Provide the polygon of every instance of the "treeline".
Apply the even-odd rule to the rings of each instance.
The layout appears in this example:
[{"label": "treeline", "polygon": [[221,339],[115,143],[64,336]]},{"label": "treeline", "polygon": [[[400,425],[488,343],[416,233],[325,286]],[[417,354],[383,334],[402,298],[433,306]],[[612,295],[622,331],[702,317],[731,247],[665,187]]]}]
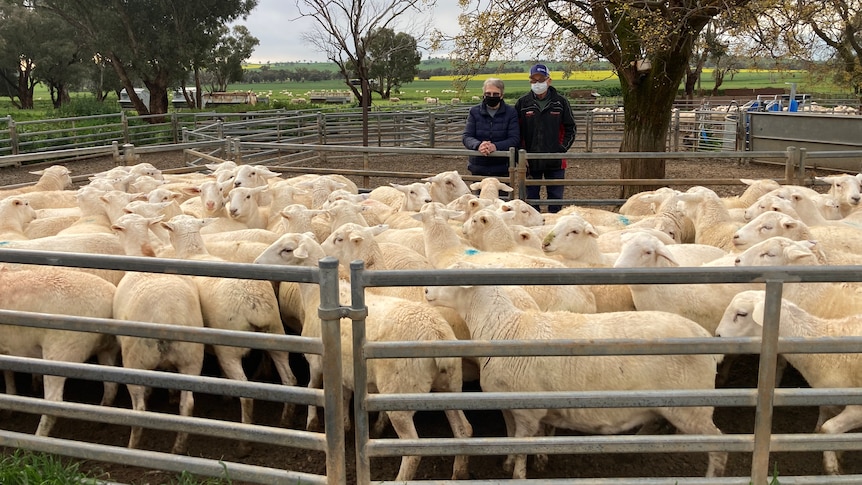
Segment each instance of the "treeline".
[{"label": "treeline", "polygon": [[272,69],[267,66],[263,66],[259,69],[249,70],[247,69],[243,71],[242,83],[266,83],[289,82],[313,82],[343,79],[340,73],[336,71],[299,67],[295,69]]}]

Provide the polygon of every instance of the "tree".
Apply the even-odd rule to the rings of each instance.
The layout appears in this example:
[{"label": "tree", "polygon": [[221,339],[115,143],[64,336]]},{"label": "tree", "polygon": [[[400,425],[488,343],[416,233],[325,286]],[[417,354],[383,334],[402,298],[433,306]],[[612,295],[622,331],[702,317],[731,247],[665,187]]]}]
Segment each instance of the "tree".
[{"label": "tree", "polygon": [[[206,53],[212,53],[219,38],[220,27],[248,14],[257,4],[257,0],[221,0],[216,2],[203,0],[167,0],[156,2],[143,0],[33,0],[37,7],[56,13],[80,33],[80,41],[89,45],[113,68],[138,112],[142,114],[164,114],[170,105],[168,95],[170,88],[185,81],[188,72],[199,66]],[[140,81],[150,92],[150,106],[145,106],[133,89]],[[158,117],[151,121],[162,121]]]},{"label": "tree", "polygon": [[821,2],[797,2],[779,1],[762,6],[762,10],[754,12],[748,25],[748,31],[758,43],[758,47],[768,49],[773,56],[787,56],[808,61],[811,66],[825,66],[836,84],[849,88],[857,95],[862,96],[862,5],[859,1],[825,0]]},{"label": "tree", "polygon": [[[513,0],[509,2],[488,2],[462,14],[459,20],[462,32],[455,39],[455,58],[463,59],[462,66],[483,65],[494,56],[511,57],[512,52],[533,53],[536,58],[562,59],[573,62],[594,58],[605,59],[613,65],[620,82],[624,106],[624,132],[620,150],[627,152],[665,152],[672,106],[690,59],[695,42],[706,24],[720,14],[730,14],[754,0],[703,0],[696,2],[682,2],[675,0],[609,0],[602,2],[573,2],[558,0]],[[620,176],[627,179],[661,179],[665,177],[665,161],[661,159],[623,159],[621,163]],[[653,185],[623,186],[621,196],[625,198],[643,190],[653,189]]]},{"label": "tree", "polygon": [[207,70],[212,76],[211,87],[213,91],[226,91],[228,84],[242,80],[243,74],[242,62],[251,57],[256,46],[260,43],[259,39],[251,35],[247,27],[239,25],[233,28],[232,33],[225,27]]},{"label": "tree", "polygon": [[370,89],[381,95],[382,99],[389,99],[393,88],[398,89],[404,84],[412,82],[418,72],[418,66],[421,61],[421,54],[417,49],[417,40],[407,33],[397,33],[393,30],[384,28],[372,33],[367,43],[370,67],[369,72],[370,79],[375,81]]},{"label": "tree", "polygon": [[[336,64],[346,84],[358,99],[362,108],[363,136],[363,146],[368,144],[368,111],[371,101],[371,90],[370,85],[372,60],[369,56],[369,43],[375,43],[375,33],[383,32],[402,18],[411,14],[415,17],[422,13],[424,5],[433,6],[433,1],[421,0],[296,0],[296,5],[300,16],[313,20],[314,26],[311,32],[303,33],[302,38]],[[357,77],[360,81],[358,88],[349,81]]]}]

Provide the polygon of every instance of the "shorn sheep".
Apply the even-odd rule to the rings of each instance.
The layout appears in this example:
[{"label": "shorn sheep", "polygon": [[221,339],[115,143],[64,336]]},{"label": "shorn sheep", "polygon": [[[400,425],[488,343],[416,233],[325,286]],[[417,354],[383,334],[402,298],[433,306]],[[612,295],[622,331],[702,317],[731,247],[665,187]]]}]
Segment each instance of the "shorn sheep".
[{"label": "shorn sheep", "polygon": [[[373,294],[367,300],[366,334],[369,341],[456,341],[452,328],[434,309],[423,303]],[[368,362],[369,390],[389,394],[416,393],[438,390],[448,392],[460,392],[462,387],[461,359],[456,357],[433,358],[373,359]],[[311,234],[284,234],[257,259],[255,263],[315,266],[326,254]],[[341,324],[343,375],[343,384],[348,391],[355,388],[353,380],[352,323],[343,318]],[[413,421],[414,411],[387,411],[388,417],[400,438],[417,439],[418,435]],[[455,437],[464,438],[472,435],[472,428],[462,410],[446,410],[445,413]],[[420,456],[403,456],[396,481],[412,480],[420,462]],[[322,355],[307,354],[310,371],[309,387],[322,387]],[[315,312],[307,311],[303,324],[302,336],[321,338],[321,324],[319,315]],[[305,308],[319,308],[319,292],[315,285],[303,283],[300,288]],[[468,478],[468,456],[457,456],[453,468],[452,479]],[[309,428],[317,426],[310,420],[318,414],[313,406],[309,411]],[[378,420],[374,432],[379,433],[386,420]],[[349,400],[350,392],[345,392],[345,405]],[[345,419],[349,421],[349,413],[345,413]]]},{"label": "shorn sheep", "polygon": [[[715,355],[655,355],[657,356],[499,357],[485,358],[481,367],[480,382],[483,392],[513,392],[522,393],[572,391],[616,391],[654,389],[714,389],[717,363],[722,357]],[[431,304],[455,308],[467,323],[473,340],[550,340],[563,339],[596,340],[626,338],[702,338],[711,336],[694,322],[674,314],[661,312],[621,312],[590,314],[527,311],[519,310],[499,287],[492,286],[426,287],[426,297]],[[713,407],[646,407],[642,408],[586,409],[571,408],[549,409],[504,409],[508,436],[529,439],[541,433],[543,424],[590,433],[608,434],[621,433],[664,417],[682,433],[693,434],[718,435],[722,432],[713,424]],[[728,455],[724,452],[710,452],[706,477],[722,476]],[[504,467],[512,466],[512,479],[526,479],[526,454],[509,457]]]},{"label": "shorn sheep", "polygon": [[[230,278],[201,277],[195,276],[194,280],[198,288],[204,322],[207,327],[229,330],[258,332],[279,335],[284,334],[277,298],[271,284],[267,281]],[[212,219],[198,219],[185,215],[180,215],[160,224],[170,232],[171,243],[179,258],[201,260],[222,260],[208,253],[199,229],[209,223]],[[231,346],[214,346],[213,350],[223,371],[228,378],[241,381],[248,380],[242,365],[242,359],[250,349]],[[284,385],[296,385],[296,379],[289,365],[287,352],[270,350],[269,354]],[[249,398],[240,398],[243,424],[252,424],[253,401]],[[285,404],[281,423],[287,423],[292,419],[293,405]],[[242,443],[239,450],[243,454],[250,452],[249,443]]]},{"label": "shorn sheep", "polygon": [[[160,323],[198,327],[204,327],[198,291],[192,278],[182,275],[128,272],[118,284],[113,304],[114,319],[121,320]],[[160,368],[175,369],[180,373],[188,375],[200,375],[204,357],[204,345],[199,343],[124,336],[117,336],[121,348],[123,367],[150,370]],[[147,391],[145,386],[128,384],[128,390],[134,410],[145,411]],[[192,391],[180,390],[180,416],[193,416],[194,400]],[[172,448],[172,453],[183,453],[187,451],[188,433],[179,432]],[[132,427],[128,448],[139,448],[142,435],[142,427]]]},{"label": "shorn sheep", "polygon": [[[787,361],[796,368],[812,388],[862,388],[862,356],[856,353],[848,354],[823,353],[819,354],[793,353],[784,355]],[[814,316],[786,299],[782,299],[779,318],[779,336],[808,338],[857,336],[862,335],[862,315],[858,314],[841,318],[827,319]],[[765,291],[746,291],[736,295],[728,306],[716,331],[717,337],[761,337],[763,331]],[[862,426],[862,405],[848,405],[835,415],[830,416],[825,413],[833,408],[822,408],[815,431],[824,434],[840,434]],[[839,460],[836,451],[824,451],[823,461],[826,473],[832,475],[840,474]]]},{"label": "shorn sheep", "polygon": [[[57,267],[40,267],[42,268],[16,270],[0,269],[0,308],[7,310],[96,318],[113,318],[113,300],[116,289],[114,285],[94,275]],[[0,325],[0,354],[65,362],[83,363],[94,355],[102,365],[116,365],[119,349],[114,336],[88,332],[78,332],[6,325]],[[66,377],[45,375],[43,381],[45,400],[62,401]],[[56,416],[43,415],[36,431],[36,436],[48,436],[56,422]],[[117,391],[117,384],[105,381],[102,405],[112,405]]]}]

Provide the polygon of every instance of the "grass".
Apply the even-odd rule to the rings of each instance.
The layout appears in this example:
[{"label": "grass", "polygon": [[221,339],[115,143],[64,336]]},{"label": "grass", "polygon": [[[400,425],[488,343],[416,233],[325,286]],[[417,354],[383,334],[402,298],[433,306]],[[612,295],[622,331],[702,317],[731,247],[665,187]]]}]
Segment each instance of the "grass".
[{"label": "grass", "polygon": [[[63,460],[53,455],[38,453],[17,449],[10,455],[0,457],[0,482],[4,485],[97,485],[109,479],[95,475],[82,472],[79,463]],[[214,478],[201,478],[186,472],[184,472],[162,485],[230,485],[230,479]]]}]

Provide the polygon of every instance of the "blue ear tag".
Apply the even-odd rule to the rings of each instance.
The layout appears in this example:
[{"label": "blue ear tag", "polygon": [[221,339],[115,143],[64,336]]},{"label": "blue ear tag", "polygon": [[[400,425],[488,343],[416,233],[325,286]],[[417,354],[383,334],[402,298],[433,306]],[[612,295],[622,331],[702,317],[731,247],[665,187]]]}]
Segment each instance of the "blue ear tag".
[{"label": "blue ear tag", "polygon": [[472,248],[465,250],[465,254],[469,256],[473,256],[474,255],[479,254],[480,251],[476,249]]}]

